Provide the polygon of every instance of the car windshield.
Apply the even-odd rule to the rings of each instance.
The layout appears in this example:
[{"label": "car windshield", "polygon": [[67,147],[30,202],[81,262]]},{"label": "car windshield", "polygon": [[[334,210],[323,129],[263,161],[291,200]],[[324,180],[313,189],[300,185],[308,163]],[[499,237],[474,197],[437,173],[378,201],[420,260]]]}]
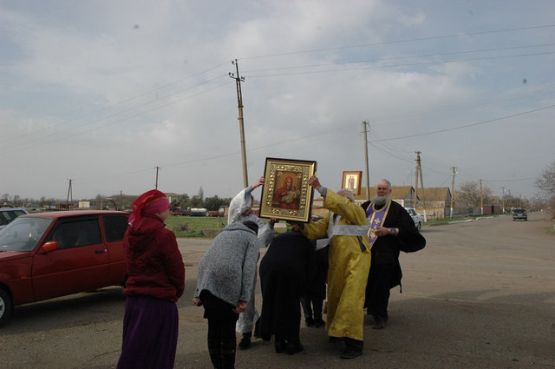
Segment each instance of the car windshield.
[{"label": "car windshield", "polygon": [[525,211],[525,210],[521,208],[516,208],[518,209],[514,209],[515,214],[516,213],[520,213]]},{"label": "car windshield", "polygon": [[14,252],[31,251],[34,249],[48,227],[52,220],[51,219],[37,218],[28,217],[30,218],[18,218],[0,231],[0,252]]}]

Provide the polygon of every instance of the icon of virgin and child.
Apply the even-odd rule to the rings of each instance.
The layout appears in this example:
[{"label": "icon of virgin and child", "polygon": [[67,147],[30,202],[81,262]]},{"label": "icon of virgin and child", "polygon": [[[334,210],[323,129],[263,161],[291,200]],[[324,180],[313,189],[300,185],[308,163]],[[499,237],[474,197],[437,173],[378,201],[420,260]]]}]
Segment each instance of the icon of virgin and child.
[{"label": "icon of virgin and child", "polygon": [[302,174],[293,172],[283,171],[276,171],[276,185],[272,201],[272,206],[283,209],[294,210],[299,210],[300,206],[301,188]]}]

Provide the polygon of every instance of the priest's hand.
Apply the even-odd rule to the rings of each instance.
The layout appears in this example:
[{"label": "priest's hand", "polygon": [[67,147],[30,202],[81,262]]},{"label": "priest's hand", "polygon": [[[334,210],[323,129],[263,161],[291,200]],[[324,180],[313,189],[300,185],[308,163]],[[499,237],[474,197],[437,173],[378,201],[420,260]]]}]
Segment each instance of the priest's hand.
[{"label": "priest's hand", "polygon": [[239,302],[236,306],[234,310],[237,314],[239,314],[245,311],[247,306],[247,302],[243,301],[239,301]]},{"label": "priest's hand", "polygon": [[317,189],[320,187],[321,187],[321,185],[319,181],[318,177],[314,176],[311,176],[308,180],[308,184]]},{"label": "priest's hand", "polygon": [[262,178],[261,176],[253,186],[253,189],[255,189],[259,187],[264,185],[265,181],[265,179],[263,175]]},{"label": "priest's hand", "polygon": [[198,298],[196,297],[192,299],[192,301],[193,305],[198,306],[202,306],[202,301]]},{"label": "priest's hand", "polygon": [[374,232],[374,233],[377,237],[381,237],[389,235],[391,235],[391,232],[389,228],[379,227]]}]

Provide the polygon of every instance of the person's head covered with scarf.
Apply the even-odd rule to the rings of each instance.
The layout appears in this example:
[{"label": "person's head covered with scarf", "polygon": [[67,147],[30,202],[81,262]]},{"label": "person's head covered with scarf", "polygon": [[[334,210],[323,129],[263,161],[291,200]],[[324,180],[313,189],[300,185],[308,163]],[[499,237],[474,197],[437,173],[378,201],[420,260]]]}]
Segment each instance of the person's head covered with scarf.
[{"label": "person's head covered with scarf", "polygon": [[254,201],[252,194],[253,191],[264,184],[264,177],[260,177],[256,183],[252,186],[246,188],[237,194],[232,200],[229,207],[228,214],[228,224],[239,222],[250,221],[258,223],[258,217],[252,213],[252,208]]},{"label": "person's head covered with scarf", "polygon": [[132,213],[129,218],[129,224],[132,230],[139,229],[143,223],[145,218],[157,218],[163,221],[169,216],[169,212],[171,205],[168,197],[161,191],[154,189],[141,194],[132,204]]}]

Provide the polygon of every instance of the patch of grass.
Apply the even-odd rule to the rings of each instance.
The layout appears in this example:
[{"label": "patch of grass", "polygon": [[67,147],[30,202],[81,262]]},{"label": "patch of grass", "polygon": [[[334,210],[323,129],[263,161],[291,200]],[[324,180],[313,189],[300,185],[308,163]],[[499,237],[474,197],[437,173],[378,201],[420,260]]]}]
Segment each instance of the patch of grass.
[{"label": "patch of grass", "polygon": [[212,238],[220,230],[224,228],[227,223],[226,217],[203,217],[181,216],[170,216],[166,221],[167,227],[173,231],[178,238],[205,237]]},{"label": "patch of grass", "polygon": [[436,219],[432,220],[427,221],[429,222],[424,223],[424,225],[429,226],[434,226],[445,225],[449,224],[449,219]]}]

